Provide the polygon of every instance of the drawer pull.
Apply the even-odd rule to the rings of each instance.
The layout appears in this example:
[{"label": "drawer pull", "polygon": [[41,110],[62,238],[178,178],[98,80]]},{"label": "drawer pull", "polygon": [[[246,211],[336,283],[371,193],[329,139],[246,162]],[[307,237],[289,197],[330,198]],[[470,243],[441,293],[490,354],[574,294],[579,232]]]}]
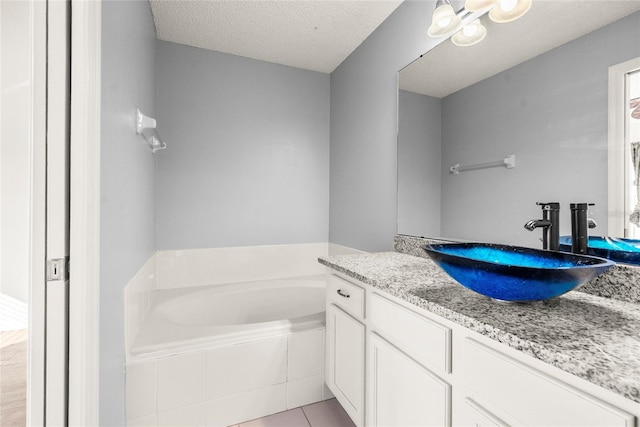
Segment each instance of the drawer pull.
[{"label": "drawer pull", "polygon": [[350,298],[350,295],[345,293],[343,293],[341,289],[338,289],[337,292],[339,295],[345,298]]}]

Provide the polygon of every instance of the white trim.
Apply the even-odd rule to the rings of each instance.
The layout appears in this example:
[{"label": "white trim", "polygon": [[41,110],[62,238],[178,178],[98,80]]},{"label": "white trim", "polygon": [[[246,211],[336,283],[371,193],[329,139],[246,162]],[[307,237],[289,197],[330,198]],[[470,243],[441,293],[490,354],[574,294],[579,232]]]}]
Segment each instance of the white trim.
[{"label": "white trim", "polygon": [[640,57],[609,67],[608,106],[608,235],[624,237],[627,214],[626,210],[625,197],[627,189],[625,154],[625,76],[629,73],[640,69]]},{"label": "white trim", "polygon": [[[68,240],[69,236],[68,219],[68,165],[69,111],[70,91],[68,75],[69,71],[68,61],[70,54],[68,25],[70,21],[70,0],[47,2],[47,140],[46,191],[46,260],[63,259],[69,254]],[[63,275],[59,280],[48,280],[46,286],[46,327],[45,402],[45,420],[48,425],[67,425],[68,343],[68,319],[67,314],[68,282]]]},{"label": "white trim", "polygon": [[100,283],[100,167],[101,79],[101,1],[72,0],[72,55],[71,70],[72,76],[71,139],[70,264],[70,311],[69,380],[69,425],[95,426],[99,424],[99,305]]},{"label": "white trim", "polygon": [[44,425],[45,393],[45,311],[46,205],[46,80],[47,56],[46,35],[47,6],[46,2],[30,2],[31,47],[31,69],[30,148],[30,202],[29,213],[30,217],[29,246],[29,314],[27,377],[27,425]]}]

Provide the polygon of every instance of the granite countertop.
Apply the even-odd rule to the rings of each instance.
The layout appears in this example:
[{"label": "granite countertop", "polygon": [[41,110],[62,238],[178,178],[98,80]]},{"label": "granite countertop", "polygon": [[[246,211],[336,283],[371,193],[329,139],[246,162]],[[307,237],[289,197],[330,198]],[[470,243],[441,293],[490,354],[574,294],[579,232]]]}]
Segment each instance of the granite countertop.
[{"label": "granite countertop", "polygon": [[574,291],[551,300],[525,304],[500,303],[466,289],[453,280],[429,259],[393,252],[332,256],[320,258],[320,263],[440,316],[575,375],[640,404],[640,305]]}]

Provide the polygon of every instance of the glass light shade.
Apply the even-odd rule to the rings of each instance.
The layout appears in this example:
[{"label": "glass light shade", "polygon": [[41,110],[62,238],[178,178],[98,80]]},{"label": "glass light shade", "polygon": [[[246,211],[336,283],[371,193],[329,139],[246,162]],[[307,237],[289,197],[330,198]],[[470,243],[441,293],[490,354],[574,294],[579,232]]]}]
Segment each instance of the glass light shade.
[{"label": "glass light shade", "polygon": [[482,24],[479,19],[478,19],[466,25],[451,38],[452,41],[455,45],[463,47],[475,45],[481,41],[485,38],[487,33],[486,29]]},{"label": "glass light shade", "polygon": [[532,0],[499,0],[497,4],[489,13],[489,18],[496,23],[505,23],[513,21],[523,16],[531,8]]},{"label": "glass light shade", "polygon": [[473,12],[480,12],[488,9],[496,4],[499,0],[466,0],[464,7],[466,11]]},{"label": "glass light shade", "polygon": [[439,1],[437,6],[433,13],[432,23],[428,30],[428,35],[431,37],[444,37],[449,35],[456,31],[462,24],[461,18],[457,15],[448,0],[444,1]]}]

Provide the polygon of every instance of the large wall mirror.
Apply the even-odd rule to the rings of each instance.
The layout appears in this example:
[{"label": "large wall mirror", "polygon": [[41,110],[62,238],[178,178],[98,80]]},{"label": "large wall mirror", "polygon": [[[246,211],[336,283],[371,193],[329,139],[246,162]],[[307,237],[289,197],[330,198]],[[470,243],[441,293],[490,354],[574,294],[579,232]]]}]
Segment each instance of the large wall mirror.
[{"label": "large wall mirror", "polygon": [[[593,234],[608,235],[608,216],[624,214],[608,208],[608,89],[609,67],[640,57],[640,1],[564,0],[552,1],[534,0],[530,11],[517,21],[501,24],[491,22],[486,16],[481,18],[487,30],[486,38],[475,46],[459,47],[447,39],[399,72],[398,183],[398,234],[503,243],[540,248],[541,230],[528,231],[523,226],[528,220],[542,218],[542,212],[535,202],[561,202],[561,235],[571,234],[569,203],[578,202],[595,203],[589,214],[598,225]],[[515,154],[515,167],[484,167],[501,163]],[[453,165],[459,165],[459,174],[450,172]]]}]

